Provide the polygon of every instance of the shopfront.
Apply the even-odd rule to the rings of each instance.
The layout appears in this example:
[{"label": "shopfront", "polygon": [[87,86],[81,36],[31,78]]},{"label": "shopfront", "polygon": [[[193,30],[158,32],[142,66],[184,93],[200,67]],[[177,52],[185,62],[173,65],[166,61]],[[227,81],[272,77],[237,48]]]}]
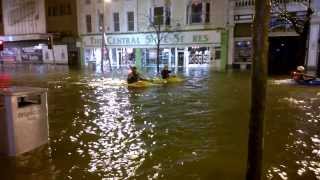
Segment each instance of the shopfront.
[{"label": "shopfront", "polygon": [[[172,68],[183,67],[207,67],[211,65],[219,66],[221,59],[221,32],[213,30],[208,30],[204,31],[190,31],[168,32],[161,34],[162,37],[160,49],[160,66],[167,65]],[[152,33],[124,33],[120,34],[106,34],[105,37],[106,51],[105,49],[107,59],[109,59],[113,66],[117,67],[134,65],[145,67],[155,67],[157,63],[156,61],[157,57],[156,39],[156,34]],[[83,36],[83,48],[84,52],[83,56],[84,64],[96,63],[98,66],[101,62],[102,35],[97,35],[95,36]]]}]

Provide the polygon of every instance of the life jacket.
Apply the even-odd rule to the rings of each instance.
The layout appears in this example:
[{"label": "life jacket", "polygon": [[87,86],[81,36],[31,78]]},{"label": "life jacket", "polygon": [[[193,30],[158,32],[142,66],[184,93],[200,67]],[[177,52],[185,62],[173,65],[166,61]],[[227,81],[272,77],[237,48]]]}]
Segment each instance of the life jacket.
[{"label": "life jacket", "polygon": [[295,71],[294,72],[293,71],[291,75],[293,80],[298,81],[304,80],[303,75],[303,73]]}]

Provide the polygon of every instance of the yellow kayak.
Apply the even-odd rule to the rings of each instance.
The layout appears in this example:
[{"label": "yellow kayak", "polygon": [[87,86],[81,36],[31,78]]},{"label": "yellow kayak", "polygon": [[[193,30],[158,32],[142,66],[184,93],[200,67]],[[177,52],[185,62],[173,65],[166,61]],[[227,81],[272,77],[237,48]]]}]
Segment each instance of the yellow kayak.
[{"label": "yellow kayak", "polygon": [[147,81],[138,81],[138,82],[127,84],[128,87],[137,88],[145,88],[150,87],[156,85],[154,83]]},{"label": "yellow kayak", "polygon": [[179,83],[185,81],[181,78],[176,76],[171,76],[173,77],[168,77],[170,78],[166,79],[167,83]]},{"label": "yellow kayak", "polygon": [[128,87],[135,88],[147,88],[153,86],[155,86],[163,84],[168,84],[179,83],[184,81],[183,79],[175,76],[173,76],[166,79],[156,78],[155,78],[150,81],[140,81],[133,83],[127,84]]},{"label": "yellow kayak", "polygon": [[153,83],[158,84],[166,84],[171,83],[169,84],[174,83],[179,83],[185,81],[181,78],[176,76],[171,76],[173,77],[170,77],[166,79],[156,78],[152,80]]}]

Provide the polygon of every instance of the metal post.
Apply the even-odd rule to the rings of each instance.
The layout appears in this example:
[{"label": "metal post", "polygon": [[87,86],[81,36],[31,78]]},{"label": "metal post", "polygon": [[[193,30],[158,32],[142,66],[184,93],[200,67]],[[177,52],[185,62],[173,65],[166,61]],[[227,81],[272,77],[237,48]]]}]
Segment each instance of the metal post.
[{"label": "metal post", "polygon": [[54,65],[56,65],[56,60],[54,50],[54,44],[52,43],[54,43],[53,39],[53,35],[51,33],[50,37],[51,36],[50,40],[51,38],[51,42],[52,50],[51,48],[52,52]]}]

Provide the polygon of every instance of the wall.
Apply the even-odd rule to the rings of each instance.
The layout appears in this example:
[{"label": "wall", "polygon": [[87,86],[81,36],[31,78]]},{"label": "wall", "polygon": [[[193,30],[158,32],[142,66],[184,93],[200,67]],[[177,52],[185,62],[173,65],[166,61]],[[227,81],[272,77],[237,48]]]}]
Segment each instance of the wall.
[{"label": "wall", "polygon": [[[79,34],[87,34],[86,29],[85,15],[90,14],[92,18],[93,33],[99,33],[98,24],[98,12],[104,11],[105,23],[105,31],[110,33],[114,33],[113,16],[114,11],[120,13],[120,33],[127,32],[127,11],[134,11],[135,17],[135,31],[150,31],[148,20],[150,8],[157,6],[163,6],[167,0],[114,0],[110,3],[103,3],[103,0],[91,0],[91,4],[85,4],[86,0],[78,0],[78,20]],[[187,5],[192,1],[188,0],[169,0],[171,4],[171,21],[172,29],[191,30],[207,29],[222,28],[226,27],[228,14],[228,1],[224,0],[208,0],[211,2],[210,13],[210,23],[204,24],[195,24],[189,25],[186,21],[186,17]],[[176,26],[178,22],[181,26]]]},{"label": "wall", "polygon": [[44,0],[2,0],[3,13],[4,25],[4,29],[5,35],[31,34],[36,33],[46,33],[45,12],[45,4]]}]

